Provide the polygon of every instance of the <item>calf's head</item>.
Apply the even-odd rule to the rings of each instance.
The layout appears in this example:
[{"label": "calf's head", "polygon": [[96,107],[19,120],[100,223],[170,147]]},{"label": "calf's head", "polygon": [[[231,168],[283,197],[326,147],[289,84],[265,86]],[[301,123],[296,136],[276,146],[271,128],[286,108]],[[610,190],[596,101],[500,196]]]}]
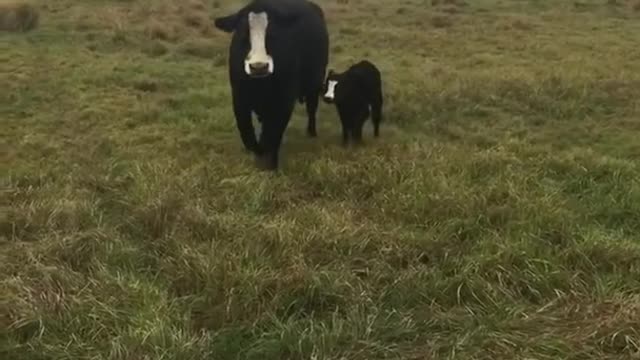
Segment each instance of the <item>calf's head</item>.
[{"label": "calf's head", "polygon": [[340,78],[339,74],[338,74],[333,70],[329,70],[328,75],[325,81],[323,99],[325,102],[330,104],[335,101],[336,92],[336,88],[339,82]]},{"label": "calf's head", "polygon": [[[295,12],[283,6],[264,4],[265,2],[257,1],[246,6],[234,14],[216,18],[214,23],[217,28],[228,33],[233,33],[236,41],[237,51],[239,51],[243,62],[242,66],[246,75],[252,78],[263,78],[274,74],[275,67],[287,64],[278,64],[278,57],[286,54],[291,40],[290,33],[291,26],[296,19]],[[232,55],[232,61],[237,61]]]}]

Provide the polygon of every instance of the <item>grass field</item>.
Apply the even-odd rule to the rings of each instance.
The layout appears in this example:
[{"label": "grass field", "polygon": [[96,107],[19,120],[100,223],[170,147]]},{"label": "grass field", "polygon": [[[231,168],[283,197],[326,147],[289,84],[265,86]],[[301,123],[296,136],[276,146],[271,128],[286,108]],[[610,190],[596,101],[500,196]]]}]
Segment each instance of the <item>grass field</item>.
[{"label": "grass field", "polygon": [[28,32],[0,31],[0,173],[0,358],[8,360],[149,359],[367,359],[640,359],[640,2],[595,0],[447,0],[317,0],[325,10],[331,34],[331,67],[339,70],[366,56],[382,70],[386,105],[380,139],[373,139],[370,122],[366,125],[364,147],[343,149],[336,110],[321,104],[318,139],[307,139],[305,110],[299,105],[286,133],[280,173],[257,172],[252,158],[243,149],[232,117],[226,67],[228,35],[214,30],[210,19],[239,7],[228,0],[32,0],[39,13],[37,27]]}]

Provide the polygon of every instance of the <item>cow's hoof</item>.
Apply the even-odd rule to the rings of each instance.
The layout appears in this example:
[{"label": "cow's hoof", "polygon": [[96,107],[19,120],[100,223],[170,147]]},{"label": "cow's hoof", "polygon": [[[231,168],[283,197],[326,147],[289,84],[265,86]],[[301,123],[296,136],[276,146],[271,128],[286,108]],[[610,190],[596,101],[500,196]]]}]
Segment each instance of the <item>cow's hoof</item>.
[{"label": "cow's hoof", "polygon": [[261,153],[260,146],[257,144],[253,145],[245,145],[244,147],[244,151],[248,153],[257,154]]},{"label": "cow's hoof", "polygon": [[317,133],[316,130],[310,129],[308,129],[307,132],[308,137],[312,138],[316,138],[317,137]]},{"label": "cow's hoof", "polygon": [[260,155],[256,156],[256,166],[259,170],[266,171],[273,171],[277,170],[277,165],[275,161],[273,161],[272,157],[268,155]]}]

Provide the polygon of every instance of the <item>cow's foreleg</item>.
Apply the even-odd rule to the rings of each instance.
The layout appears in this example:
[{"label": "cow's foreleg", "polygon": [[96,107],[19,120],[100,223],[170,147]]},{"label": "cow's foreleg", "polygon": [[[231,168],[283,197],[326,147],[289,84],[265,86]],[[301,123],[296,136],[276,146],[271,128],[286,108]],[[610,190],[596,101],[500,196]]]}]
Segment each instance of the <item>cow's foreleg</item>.
[{"label": "cow's foreleg", "polygon": [[243,143],[246,149],[258,155],[261,151],[255,135],[255,130],[253,126],[251,112],[251,108],[240,100],[240,96],[234,96],[233,101],[233,109],[236,120],[236,124]]},{"label": "cow's foreleg", "polygon": [[279,151],[283,136],[291,117],[293,110],[294,103],[292,100],[282,111],[274,113],[273,116],[265,120],[262,125],[262,130],[259,143],[262,153],[258,155],[257,161],[260,168],[266,170],[276,170],[279,165]]}]

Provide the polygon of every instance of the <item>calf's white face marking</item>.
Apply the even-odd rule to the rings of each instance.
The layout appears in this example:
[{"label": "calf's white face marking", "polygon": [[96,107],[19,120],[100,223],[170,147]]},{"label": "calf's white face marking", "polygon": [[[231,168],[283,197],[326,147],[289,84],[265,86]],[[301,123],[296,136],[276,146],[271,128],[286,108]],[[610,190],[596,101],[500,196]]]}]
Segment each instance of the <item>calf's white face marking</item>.
[{"label": "calf's white face marking", "polygon": [[250,41],[251,49],[245,61],[245,71],[247,75],[255,75],[264,76],[272,74],[274,69],[274,65],[272,57],[266,53],[266,32],[268,24],[268,15],[264,12],[257,13],[251,12],[248,14],[250,37]]},{"label": "calf's white face marking", "polygon": [[333,100],[335,96],[335,88],[338,82],[334,80],[329,80],[328,83],[327,87],[327,91],[324,96],[325,98]]}]

